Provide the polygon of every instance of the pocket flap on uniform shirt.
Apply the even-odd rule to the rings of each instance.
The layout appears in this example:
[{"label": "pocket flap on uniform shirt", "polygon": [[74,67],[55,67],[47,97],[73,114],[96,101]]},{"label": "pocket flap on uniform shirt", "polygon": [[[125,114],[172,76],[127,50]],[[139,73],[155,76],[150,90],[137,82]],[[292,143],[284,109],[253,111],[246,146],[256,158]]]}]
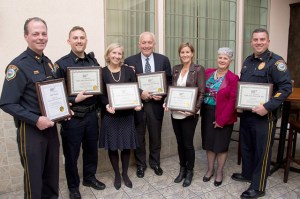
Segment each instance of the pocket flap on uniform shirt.
[{"label": "pocket flap on uniform shirt", "polygon": [[47,79],[45,74],[36,74],[31,77],[33,83],[34,83],[46,80]]}]

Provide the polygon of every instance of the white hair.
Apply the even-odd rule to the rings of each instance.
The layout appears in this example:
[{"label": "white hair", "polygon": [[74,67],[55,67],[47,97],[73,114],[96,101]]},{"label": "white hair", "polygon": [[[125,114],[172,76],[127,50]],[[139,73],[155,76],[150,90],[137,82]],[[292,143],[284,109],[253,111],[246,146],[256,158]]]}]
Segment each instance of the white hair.
[{"label": "white hair", "polygon": [[218,55],[222,54],[227,55],[231,60],[233,57],[233,53],[232,49],[231,49],[227,47],[222,47],[218,49]]}]

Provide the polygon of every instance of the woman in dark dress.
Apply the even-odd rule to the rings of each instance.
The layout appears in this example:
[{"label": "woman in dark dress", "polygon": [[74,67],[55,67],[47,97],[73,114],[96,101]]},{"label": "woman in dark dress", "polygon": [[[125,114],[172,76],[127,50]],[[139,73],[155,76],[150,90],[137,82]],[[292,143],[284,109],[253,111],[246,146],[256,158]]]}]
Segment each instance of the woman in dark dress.
[{"label": "woman in dark dress", "polygon": [[202,109],[201,113],[202,117],[201,123],[202,145],[203,149],[207,151],[208,167],[207,173],[203,178],[204,183],[205,182],[209,181],[214,174],[214,165],[216,159],[217,161],[217,170],[214,185],[219,187],[222,183],[223,177],[223,169],[227,158],[227,154],[234,123],[237,119],[237,113],[236,115],[235,105],[237,90],[238,76],[231,72],[229,68],[233,55],[232,49],[225,47],[219,49],[217,61],[218,67],[215,69],[209,68],[205,70],[206,82],[206,87]]},{"label": "woman in dark dress", "polygon": [[124,182],[127,187],[132,188],[132,183],[127,174],[130,158],[130,149],[136,149],[137,145],[137,138],[134,121],[134,111],[138,111],[142,108],[139,106],[129,110],[117,110],[109,105],[106,87],[106,84],[136,82],[136,78],[134,70],[130,67],[123,65],[124,48],[120,44],[112,43],[107,48],[105,54],[105,58],[107,65],[102,70],[104,94],[102,100],[103,104],[106,104],[105,108],[102,112],[102,120],[100,134],[100,148],[104,148],[108,150],[108,154],[114,171],[115,172],[114,187],[118,190],[121,186],[121,175],[119,169],[119,150],[121,151],[122,173],[122,177]]}]

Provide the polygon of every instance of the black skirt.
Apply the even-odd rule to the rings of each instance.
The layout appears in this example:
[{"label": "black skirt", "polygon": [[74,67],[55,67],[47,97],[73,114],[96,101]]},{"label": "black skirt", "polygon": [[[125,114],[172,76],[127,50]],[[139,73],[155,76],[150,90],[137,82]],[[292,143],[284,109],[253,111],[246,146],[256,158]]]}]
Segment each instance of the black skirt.
[{"label": "black skirt", "polygon": [[215,120],[215,106],[203,104],[202,109],[201,116],[202,114],[201,124],[202,146],[204,150],[213,151],[211,152],[218,153],[227,152],[231,138],[232,133],[233,129],[233,124],[227,125],[226,125],[222,128],[214,128],[214,124],[213,123]]}]

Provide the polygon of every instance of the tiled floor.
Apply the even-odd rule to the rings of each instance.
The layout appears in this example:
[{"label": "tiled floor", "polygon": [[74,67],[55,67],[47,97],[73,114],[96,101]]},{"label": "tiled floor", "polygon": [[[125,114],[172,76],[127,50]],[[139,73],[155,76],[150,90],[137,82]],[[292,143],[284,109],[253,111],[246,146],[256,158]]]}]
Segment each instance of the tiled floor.
[{"label": "tiled floor", "polygon": [[[121,190],[116,190],[113,186],[113,180],[114,176],[112,171],[97,174],[97,178],[106,184],[106,189],[101,191],[96,190],[82,186],[79,188],[83,198],[90,199],[130,199],[128,198],[137,199],[164,199],[202,199],[219,198],[230,199],[239,198],[241,193],[248,188],[249,183],[244,183],[233,181],[230,177],[232,173],[241,171],[241,166],[237,165],[237,154],[236,156],[237,143],[232,142],[230,146],[229,154],[224,173],[223,184],[218,188],[213,185],[213,179],[209,182],[203,182],[202,179],[206,171],[206,156],[204,151],[200,150],[196,152],[196,159],[193,182],[188,188],[183,188],[181,183],[177,184],[173,182],[178,173],[179,167],[177,156],[170,157],[162,159],[161,166],[165,173],[161,176],[156,176],[152,170],[148,168],[145,173],[145,177],[141,179],[136,177],[135,172],[135,168],[133,165],[129,170],[129,175],[133,183],[133,188],[129,189],[122,184]],[[300,174],[292,172],[290,172],[288,183],[283,183],[283,169],[280,169],[268,178],[266,194],[265,198],[295,199],[300,198]],[[60,199],[68,199],[68,190],[66,185],[66,181],[60,181]],[[22,198],[22,191],[0,195],[0,199],[11,199]],[[296,155],[300,155],[298,151]]]}]

